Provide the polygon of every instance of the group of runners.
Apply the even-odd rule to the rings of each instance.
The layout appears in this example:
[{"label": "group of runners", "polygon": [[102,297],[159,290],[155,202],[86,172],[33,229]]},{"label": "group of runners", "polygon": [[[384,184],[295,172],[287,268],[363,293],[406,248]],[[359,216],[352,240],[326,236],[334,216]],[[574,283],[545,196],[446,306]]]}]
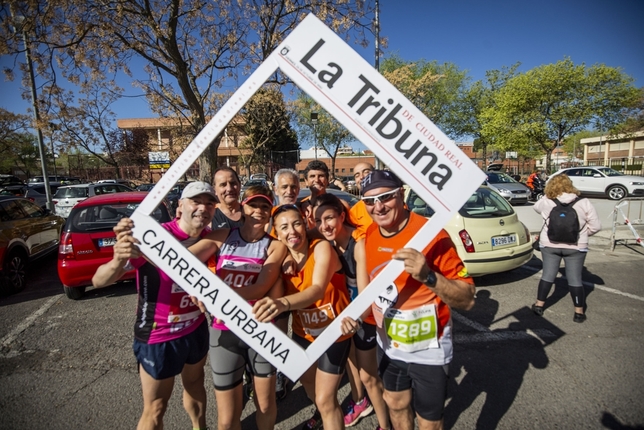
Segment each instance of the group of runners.
[{"label": "group of runners", "polygon": [[[405,205],[403,184],[396,175],[361,162],[354,167],[355,178],[361,189],[361,201],[352,207],[326,191],[330,173],[325,163],[315,159],[305,169],[305,182],[312,195],[298,204],[300,184],[298,171],[284,169],[276,172],[273,189],[263,185],[249,187],[239,196],[241,185],[235,171],[224,166],[214,173],[214,187],[204,182],[192,182],[183,191],[175,219],[162,226],[193,253],[221,279],[252,305],[254,318],[261,323],[274,324],[286,333],[290,322],[293,340],[306,349],[392,259],[404,261],[404,271],[358,319],[344,318],[341,323],[342,334],[299,380],[317,410],[302,428],[341,429],[355,424],[374,409],[380,429],[413,430],[415,419],[421,429],[442,429],[449,363],[453,357],[450,307],[468,309],[474,305],[474,286],[448,235],[443,230],[421,251],[403,247],[428,220],[409,211]],[[138,362],[143,395],[143,411],[137,428],[160,428],[177,374],[183,381],[183,404],[195,429],[207,429],[204,366],[209,354],[217,405],[217,425],[219,429],[241,429],[244,373],[251,375],[245,384],[252,384],[257,429],[274,429],[277,415],[277,399],[285,394],[285,376],[226,327],[226,315],[211,315],[207,319],[204,305],[189,295],[143,256],[132,233],[133,222],[123,218],[115,228],[117,236],[113,259],[99,268],[92,281],[95,287],[109,286],[130,270],[137,269],[138,301],[133,350]],[[345,370],[349,376],[352,392],[348,407],[343,411],[336,396]]]}]

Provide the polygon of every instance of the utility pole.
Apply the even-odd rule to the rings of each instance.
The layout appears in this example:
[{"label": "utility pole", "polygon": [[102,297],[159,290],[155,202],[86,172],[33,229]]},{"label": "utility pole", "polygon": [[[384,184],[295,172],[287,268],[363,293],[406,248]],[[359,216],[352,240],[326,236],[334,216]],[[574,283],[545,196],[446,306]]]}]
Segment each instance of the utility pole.
[{"label": "utility pole", "polygon": [[[13,8],[9,7],[12,16],[16,33],[20,30],[22,35],[30,83],[30,86],[35,123],[34,125],[37,132],[37,137],[43,177],[47,202],[46,206],[50,211],[54,210],[46,162],[46,152],[43,140],[43,136],[40,127],[40,117],[39,113],[35,78],[28,39],[24,26],[25,17],[14,14]],[[16,26],[20,24],[20,29]]]},{"label": "utility pole", "polygon": [[[375,0],[374,30],[375,36],[375,58],[374,65],[375,69],[379,72],[379,58],[380,54],[379,33],[380,29],[379,12],[379,0]],[[382,162],[377,158],[375,158],[375,168],[379,170],[383,168]]]}]

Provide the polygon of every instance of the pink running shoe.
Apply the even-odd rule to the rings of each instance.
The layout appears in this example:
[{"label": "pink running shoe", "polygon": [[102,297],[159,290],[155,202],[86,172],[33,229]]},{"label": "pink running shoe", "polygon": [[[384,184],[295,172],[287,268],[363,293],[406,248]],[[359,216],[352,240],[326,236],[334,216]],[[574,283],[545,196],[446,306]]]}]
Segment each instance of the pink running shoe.
[{"label": "pink running shoe", "polygon": [[360,419],[369,415],[373,411],[373,407],[370,402],[366,395],[361,401],[357,403],[352,400],[351,399],[344,418],[344,422],[346,427],[350,427],[358,423]]}]

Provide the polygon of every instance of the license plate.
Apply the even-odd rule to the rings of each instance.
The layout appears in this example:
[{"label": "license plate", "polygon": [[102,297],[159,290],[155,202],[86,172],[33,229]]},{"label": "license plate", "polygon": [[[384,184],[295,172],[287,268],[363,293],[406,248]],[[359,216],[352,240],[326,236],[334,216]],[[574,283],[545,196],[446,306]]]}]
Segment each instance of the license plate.
[{"label": "license plate", "polygon": [[510,236],[505,236],[493,237],[492,240],[492,245],[493,247],[498,246],[502,246],[506,245],[515,244],[516,242],[516,236],[514,235],[508,235]]},{"label": "license plate", "polygon": [[116,242],[116,238],[106,238],[102,239],[99,239],[98,242],[99,247],[105,247],[114,246]]}]

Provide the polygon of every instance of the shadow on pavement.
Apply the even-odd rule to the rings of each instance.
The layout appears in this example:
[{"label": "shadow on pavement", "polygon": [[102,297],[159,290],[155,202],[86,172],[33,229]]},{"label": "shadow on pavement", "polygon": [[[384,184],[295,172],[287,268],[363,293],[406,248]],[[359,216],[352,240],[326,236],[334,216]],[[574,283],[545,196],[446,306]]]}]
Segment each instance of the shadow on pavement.
[{"label": "shadow on pavement", "polygon": [[644,426],[640,425],[631,426],[625,425],[619,422],[619,421],[615,416],[608,412],[604,412],[601,422],[604,427],[613,430],[644,430]]},{"label": "shadow on pavement", "polygon": [[[522,266],[510,271],[492,274],[474,278],[475,285],[478,287],[484,287],[516,282],[530,278],[534,273],[534,271],[540,271],[542,267],[542,261],[534,255],[531,260],[530,260]],[[521,269],[525,266],[530,266],[532,270],[527,270]]]},{"label": "shadow on pavement", "polygon": [[[458,427],[469,426],[479,429],[496,429],[503,417],[512,405],[523,383],[525,372],[532,366],[537,369],[545,369],[550,362],[544,348],[564,336],[564,332],[545,318],[537,318],[528,307],[521,308],[507,315],[494,319],[499,306],[497,301],[492,299],[489,291],[478,291],[477,296],[477,304],[473,310],[464,314],[486,328],[507,318],[512,318],[507,328],[477,332],[480,338],[462,345],[456,342],[454,358],[450,366],[450,378],[448,388],[449,401],[445,410],[445,428],[453,428],[463,412],[470,408],[480,395],[484,395],[485,399],[476,423],[460,423]],[[514,348],[507,348],[507,341],[519,344]],[[484,336],[497,337],[496,341],[487,340]],[[479,303],[484,309],[476,310]],[[457,381],[462,374],[462,379]]]}]

